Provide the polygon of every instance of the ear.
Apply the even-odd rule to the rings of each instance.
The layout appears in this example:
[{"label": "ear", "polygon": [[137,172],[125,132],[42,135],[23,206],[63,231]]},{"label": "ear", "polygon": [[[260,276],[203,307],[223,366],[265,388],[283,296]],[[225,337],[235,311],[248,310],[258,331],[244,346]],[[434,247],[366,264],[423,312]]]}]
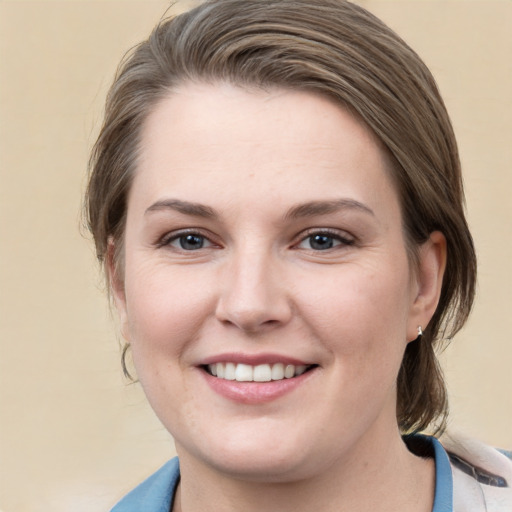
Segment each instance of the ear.
[{"label": "ear", "polygon": [[109,239],[106,257],[106,272],[111,296],[113,299],[116,310],[119,318],[121,333],[124,339],[128,342],[130,341],[128,335],[128,321],[124,280],[124,274],[122,266],[119,262],[118,254],[117,256],[115,242],[111,239]]},{"label": "ear", "polygon": [[419,325],[424,330],[425,330],[437,307],[440,297],[446,264],[447,251],[445,235],[438,231],[434,231],[430,236],[428,240],[420,247],[418,255],[418,265],[413,278],[413,299],[410,312],[407,333],[407,340],[411,341],[417,338]]}]

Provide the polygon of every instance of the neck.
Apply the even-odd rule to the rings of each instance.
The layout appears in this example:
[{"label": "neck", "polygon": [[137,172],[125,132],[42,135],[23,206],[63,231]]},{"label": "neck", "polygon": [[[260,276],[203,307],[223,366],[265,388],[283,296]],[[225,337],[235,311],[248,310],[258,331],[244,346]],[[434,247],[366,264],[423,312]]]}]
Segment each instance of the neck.
[{"label": "neck", "polygon": [[174,512],[202,512],[212,510],[220,512],[237,512],[241,510],[248,512],[298,512],[316,510],[324,512],[361,512],[371,510],[375,512],[389,512],[399,510],[415,512],[427,512],[432,510],[435,484],[434,460],[420,458],[409,452],[397,431],[393,438],[380,443],[364,443],[320,473],[306,479],[277,482],[245,481],[218,472],[188,456],[180,454],[181,482],[175,500]]}]

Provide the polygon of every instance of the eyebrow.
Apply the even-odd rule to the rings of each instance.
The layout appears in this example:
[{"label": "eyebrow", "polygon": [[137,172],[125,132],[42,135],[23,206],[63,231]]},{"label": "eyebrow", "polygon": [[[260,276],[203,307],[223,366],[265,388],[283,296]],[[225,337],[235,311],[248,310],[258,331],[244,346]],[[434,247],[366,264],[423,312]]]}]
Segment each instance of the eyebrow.
[{"label": "eyebrow", "polygon": [[313,201],[297,205],[291,208],[285,215],[285,219],[295,219],[313,216],[323,215],[335,213],[341,210],[357,210],[375,217],[374,212],[366,205],[354,199],[343,198],[341,199],[322,201]]},{"label": "eyebrow", "polygon": [[217,218],[218,215],[214,209],[208,206],[202,204],[174,199],[164,199],[156,202],[146,209],[145,214],[158,211],[167,210],[174,210],[186,215],[188,215],[206,218]]},{"label": "eyebrow", "polygon": [[[284,216],[284,220],[290,220],[334,213],[343,210],[357,210],[370,215],[375,216],[374,212],[366,205],[354,199],[343,198],[341,199],[322,201],[312,201],[299,204],[289,209]],[[218,218],[219,216],[215,209],[203,204],[175,199],[164,199],[156,202],[146,209],[145,214],[158,211],[173,210],[186,215],[212,219]]]}]

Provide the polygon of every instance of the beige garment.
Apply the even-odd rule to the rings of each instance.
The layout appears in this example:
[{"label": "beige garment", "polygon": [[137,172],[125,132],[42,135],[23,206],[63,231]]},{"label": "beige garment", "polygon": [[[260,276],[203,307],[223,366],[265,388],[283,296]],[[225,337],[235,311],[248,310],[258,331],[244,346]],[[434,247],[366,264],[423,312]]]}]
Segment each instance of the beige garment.
[{"label": "beige garment", "polygon": [[453,477],[453,495],[454,503],[453,512],[512,512],[512,461],[506,456],[495,449],[477,441],[458,436],[444,435],[440,440],[450,457]]}]

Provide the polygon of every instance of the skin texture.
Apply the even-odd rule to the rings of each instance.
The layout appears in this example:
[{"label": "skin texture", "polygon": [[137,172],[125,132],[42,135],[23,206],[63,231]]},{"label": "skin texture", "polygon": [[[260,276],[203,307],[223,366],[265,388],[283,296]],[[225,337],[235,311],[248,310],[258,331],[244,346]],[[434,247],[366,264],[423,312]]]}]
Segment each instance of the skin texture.
[{"label": "skin texture", "polygon": [[[250,91],[225,84],[210,85],[188,84],[174,91],[153,110],[144,127],[137,172],[129,198],[125,240],[124,274],[119,276],[111,265],[112,284],[125,338],[131,343],[138,377],[156,414],[174,437],[181,462],[182,477],[176,510],[219,510],[310,510],[312,506],[325,510],[431,510],[433,493],[433,465],[410,454],[401,440],[396,423],[396,379],[406,344],[416,338],[418,324],[425,328],[438,302],[446,252],[444,237],[436,232],[419,251],[419,269],[410,269],[403,234],[399,201],[391,180],[385,152],[363,124],[327,99],[300,91]],[[224,354],[296,359],[315,366],[289,391],[273,400],[251,403],[230,399],[214,390],[202,365],[206,361],[226,359]],[[183,229],[197,236],[195,250],[181,248]],[[310,235],[320,234],[331,248],[319,250]]]}]

